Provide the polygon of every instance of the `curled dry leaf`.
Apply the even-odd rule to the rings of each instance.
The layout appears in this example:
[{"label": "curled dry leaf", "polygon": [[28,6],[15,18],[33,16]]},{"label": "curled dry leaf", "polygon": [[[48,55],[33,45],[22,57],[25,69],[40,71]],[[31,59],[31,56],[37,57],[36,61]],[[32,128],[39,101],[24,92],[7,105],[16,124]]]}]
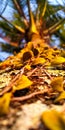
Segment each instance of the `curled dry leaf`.
[{"label": "curled dry leaf", "polygon": [[9,93],[5,93],[1,98],[0,96],[0,115],[3,115],[8,113],[9,112],[9,108],[11,97],[11,96],[12,95],[10,91]]},{"label": "curled dry leaf", "polygon": [[52,89],[55,91],[62,92],[64,90],[63,87],[63,76],[59,76],[61,77],[55,77],[51,82]]},{"label": "curled dry leaf", "polygon": [[18,79],[17,83],[13,88],[14,91],[23,89],[27,88],[33,84],[33,82],[26,77],[28,76],[23,75]]},{"label": "curled dry leaf", "polygon": [[33,52],[31,51],[25,51],[23,54],[22,58],[23,62],[24,62],[31,59],[33,55]]},{"label": "curled dry leaf", "polygon": [[65,58],[60,56],[56,56],[55,58],[51,60],[51,64],[53,65],[57,65],[61,64],[65,62]]},{"label": "curled dry leaf", "polygon": [[33,52],[29,49],[27,47],[23,49],[22,49],[19,54],[16,55],[16,58],[20,59],[22,63],[28,60],[32,57],[33,57]]},{"label": "curled dry leaf", "polygon": [[30,70],[31,70],[31,67],[28,63],[26,66],[25,64],[25,69]]},{"label": "curled dry leaf", "polygon": [[46,61],[44,58],[39,57],[35,58],[35,60],[33,61],[33,65],[42,64],[44,64]]},{"label": "curled dry leaf", "polygon": [[37,57],[39,54],[39,49],[37,48],[32,48],[32,51],[35,57]]},{"label": "curled dry leaf", "polygon": [[64,99],[65,99],[65,91],[63,91],[55,100],[55,102],[58,102]]}]

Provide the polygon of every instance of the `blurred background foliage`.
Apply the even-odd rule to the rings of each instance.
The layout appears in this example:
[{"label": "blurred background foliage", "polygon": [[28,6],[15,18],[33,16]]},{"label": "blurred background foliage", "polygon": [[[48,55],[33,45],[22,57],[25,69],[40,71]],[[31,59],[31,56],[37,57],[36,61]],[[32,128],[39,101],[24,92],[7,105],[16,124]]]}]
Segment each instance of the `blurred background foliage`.
[{"label": "blurred background foliage", "polygon": [[[41,38],[46,40],[46,42],[52,46],[56,46],[65,49],[65,2],[64,0],[60,0],[58,3],[58,0],[52,1],[54,0],[23,0],[25,1],[19,0],[0,0],[0,40],[0,58],[1,62],[3,60],[10,55],[11,55],[20,51],[20,49],[24,47],[27,42],[31,41],[32,34],[38,34],[42,37]],[[3,52],[7,52],[4,54],[3,56]]]}]

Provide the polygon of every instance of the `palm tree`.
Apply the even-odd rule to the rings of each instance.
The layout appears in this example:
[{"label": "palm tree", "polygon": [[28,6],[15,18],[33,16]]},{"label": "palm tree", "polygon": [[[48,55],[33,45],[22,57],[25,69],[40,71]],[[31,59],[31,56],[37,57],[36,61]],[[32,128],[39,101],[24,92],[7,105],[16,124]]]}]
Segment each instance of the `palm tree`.
[{"label": "palm tree", "polygon": [[[64,5],[65,5],[64,0],[63,2],[64,4],[62,5],[59,4],[56,6],[49,3],[48,0],[23,0],[25,1],[19,0],[9,0],[7,3],[7,0],[2,1],[4,2],[0,1],[0,5],[4,5],[4,7],[1,12],[0,16],[3,20],[4,21],[0,21],[0,28],[2,28],[5,32],[6,36],[8,36],[7,39],[8,37],[10,44],[11,42],[14,46],[17,45],[15,46],[20,46],[21,42],[22,44],[24,40],[25,44],[26,43],[32,40],[39,39],[43,39],[45,43],[46,42],[49,43],[50,37],[53,33],[55,33],[59,35],[60,33],[59,29],[62,25],[62,23],[64,24],[65,19],[62,15],[61,16],[59,12],[60,12],[64,13],[65,11]],[[3,15],[3,13],[7,7],[7,5],[8,5],[15,10],[13,14],[13,18],[14,17],[12,21],[7,20]]]}]

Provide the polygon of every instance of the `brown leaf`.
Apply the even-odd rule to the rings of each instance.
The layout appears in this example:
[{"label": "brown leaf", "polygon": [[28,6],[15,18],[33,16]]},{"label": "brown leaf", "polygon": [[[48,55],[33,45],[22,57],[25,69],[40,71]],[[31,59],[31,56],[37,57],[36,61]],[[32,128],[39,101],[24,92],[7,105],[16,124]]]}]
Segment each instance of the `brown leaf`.
[{"label": "brown leaf", "polygon": [[61,92],[63,91],[63,76],[59,76],[61,77],[55,77],[51,82],[52,89],[56,91]]}]

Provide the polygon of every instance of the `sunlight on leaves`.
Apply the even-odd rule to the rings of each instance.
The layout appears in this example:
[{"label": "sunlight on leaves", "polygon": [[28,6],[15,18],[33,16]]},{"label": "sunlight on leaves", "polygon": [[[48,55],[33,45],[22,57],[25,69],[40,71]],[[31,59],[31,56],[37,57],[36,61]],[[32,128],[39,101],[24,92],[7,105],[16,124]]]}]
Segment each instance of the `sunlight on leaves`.
[{"label": "sunlight on leaves", "polygon": [[17,28],[15,29],[18,29],[20,32],[25,33],[25,30],[21,27],[17,25],[13,25]]},{"label": "sunlight on leaves", "polygon": [[14,92],[15,90],[19,90],[27,88],[33,84],[33,82],[26,77],[28,76],[23,75],[18,79],[17,84],[17,85],[13,87]]},{"label": "sunlight on leaves", "polygon": [[51,82],[52,89],[56,91],[61,92],[63,91],[63,76],[59,76],[61,77],[55,77]]},{"label": "sunlight on leaves", "polygon": [[33,42],[28,42],[27,47],[30,51],[31,50],[33,46]]},{"label": "sunlight on leaves", "polygon": [[26,66],[25,64],[25,68],[28,70],[31,70],[31,66],[28,64]]},{"label": "sunlight on leaves", "polygon": [[59,112],[55,110],[49,110],[44,112],[43,111],[42,119],[45,124],[47,127],[48,128],[51,130],[64,130],[65,128],[65,123],[63,115]]},{"label": "sunlight on leaves", "polygon": [[33,63],[33,65],[42,64],[44,64],[46,61],[44,58],[39,57],[35,58],[35,59]]},{"label": "sunlight on leaves", "polygon": [[11,98],[11,93],[6,93],[1,97],[0,98],[0,115],[3,115],[8,113],[9,111],[9,106]]},{"label": "sunlight on leaves", "polygon": [[58,56],[54,58],[51,62],[52,65],[56,65],[61,64],[65,62],[65,58],[60,56]]}]

